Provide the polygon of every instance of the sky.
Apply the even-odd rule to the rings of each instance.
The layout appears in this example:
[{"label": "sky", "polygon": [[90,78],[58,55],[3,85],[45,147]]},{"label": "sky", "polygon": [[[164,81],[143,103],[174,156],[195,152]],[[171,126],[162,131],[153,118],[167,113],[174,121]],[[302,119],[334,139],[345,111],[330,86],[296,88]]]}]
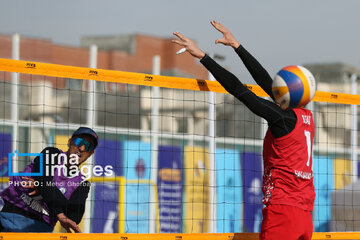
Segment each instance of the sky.
[{"label": "sky", "polygon": [[301,65],[306,64],[344,62],[360,69],[360,0],[221,0],[183,0],[179,1],[165,0],[57,0],[2,0],[0,10],[0,34],[12,34],[17,32],[22,36],[50,39],[57,44],[80,46],[81,36],[132,34],[136,33],[168,38],[173,36],[173,31],[178,31],[195,40],[206,53],[222,55],[226,58],[219,63],[228,68],[244,83],[254,83],[234,51],[229,47],[214,44],[215,40],[223,36],[210,25],[210,20],[217,20],[230,29],[235,36],[248,51],[253,54],[273,77],[280,68],[289,65]]}]

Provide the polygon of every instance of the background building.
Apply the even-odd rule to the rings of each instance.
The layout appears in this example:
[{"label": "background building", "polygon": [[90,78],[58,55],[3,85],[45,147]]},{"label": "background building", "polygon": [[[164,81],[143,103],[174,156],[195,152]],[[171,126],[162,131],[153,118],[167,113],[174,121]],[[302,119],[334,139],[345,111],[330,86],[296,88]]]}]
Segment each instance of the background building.
[{"label": "background building", "polygon": [[[313,105],[315,112],[317,130],[316,128],[316,140],[321,147],[346,147],[350,146],[351,132],[351,106],[349,105],[332,104],[326,103],[314,102]],[[343,93],[352,94],[351,74],[355,74],[360,77],[360,70],[353,67],[353,66],[343,63],[331,63],[327,64],[314,64],[305,66],[313,73],[317,82],[317,90],[321,91],[339,93]],[[357,92],[359,94],[360,84],[357,84]],[[358,121],[358,130],[360,126]],[[358,140],[360,135],[358,133]]]},{"label": "background building", "polygon": [[[103,69],[116,70],[132,72],[151,73],[152,69],[152,59],[154,55],[159,55],[161,60],[161,75],[208,79],[208,73],[204,67],[188,54],[174,55],[179,48],[171,43],[171,39],[145,35],[136,34],[132,35],[82,37],[81,47],[66,46],[54,44],[50,40],[21,37],[20,44],[20,59],[25,60],[84,67],[89,67],[89,47],[94,44],[98,46],[97,67]],[[42,121],[66,123],[86,123],[88,81],[79,79],[67,79],[25,75],[20,74],[19,99],[21,103],[19,113],[20,120]],[[95,91],[97,99],[95,109],[101,114],[97,114],[96,125],[135,129],[150,130],[151,120],[151,88],[117,83],[107,83],[97,82]],[[186,91],[162,88],[160,94],[160,130],[171,133],[207,134],[208,97],[206,92]],[[227,94],[216,94],[216,135],[220,137],[240,137],[262,139],[264,121],[252,114],[238,100]],[[318,127],[316,139],[320,145],[332,143],[346,147],[350,140],[351,124],[350,107],[346,105],[314,103],[314,107]],[[360,70],[343,63],[305,65],[314,75],[317,81],[317,91],[350,93],[351,89],[349,74],[356,73],[360,76]],[[11,94],[10,85],[6,81],[0,83],[3,87],[4,111],[0,111],[0,118],[5,119],[10,118],[10,103]],[[0,35],[0,58],[11,58],[11,35]],[[5,74],[4,79],[9,80],[11,75]]]}]

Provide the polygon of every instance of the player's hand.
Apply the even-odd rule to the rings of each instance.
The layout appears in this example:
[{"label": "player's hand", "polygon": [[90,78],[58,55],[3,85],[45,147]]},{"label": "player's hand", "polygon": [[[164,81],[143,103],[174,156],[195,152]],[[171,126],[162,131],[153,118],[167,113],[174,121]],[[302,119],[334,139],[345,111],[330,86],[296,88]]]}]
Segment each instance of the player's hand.
[{"label": "player's hand", "polygon": [[35,195],[39,193],[39,191],[38,187],[36,187],[34,182],[36,181],[32,178],[28,177],[22,177],[22,180],[26,180],[24,182],[27,184],[22,184],[22,187],[26,189],[32,189],[34,190],[27,195],[31,196]]},{"label": "player's hand", "polygon": [[235,38],[231,32],[224,26],[218,22],[217,22],[214,20],[213,20],[209,23],[211,23],[213,27],[223,34],[223,37],[215,41],[216,44],[221,43],[225,45],[233,47],[235,49],[237,49],[240,45],[240,44]]},{"label": "player's hand", "polygon": [[187,52],[189,52],[192,56],[200,59],[204,57],[205,56],[205,52],[204,52],[198,47],[194,41],[181,34],[178,32],[174,32],[173,34],[179,38],[177,39],[173,39],[172,42],[177,44],[185,48]]},{"label": "player's hand", "polygon": [[71,233],[71,229],[76,233],[81,233],[81,231],[80,229],[75,222],[68,218],[66,216],[64,213],[61,213],[57,215],[57,217],[62,227],[69,233]]}]

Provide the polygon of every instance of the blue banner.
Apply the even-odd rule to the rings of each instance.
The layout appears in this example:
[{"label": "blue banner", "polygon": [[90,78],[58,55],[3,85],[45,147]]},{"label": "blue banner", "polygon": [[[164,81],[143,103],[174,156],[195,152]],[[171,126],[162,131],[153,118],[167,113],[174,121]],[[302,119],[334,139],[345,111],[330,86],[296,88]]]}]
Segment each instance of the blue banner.
[{"label": "blue banner", "polygon": [[253,152],[245,152],[241,154],[241,158],[244,190],[244,232],[260,232],[261,228],[262,214],[262,210],[263,206],[262,201],[262,158],[261,154]]},{"label": "blue banner", "polygon": [[[104,177],[104,183],[96,183],[94,190],[94,198],[93,211],[92,232],[97,233],[117,233],[119,230],[119,193],[119,184],[115,182],[106,181],[106,177]],[[100,166],[105,170],[107,166],[111,166],[113,173],[117,176],[123,175],[122,166],[122,155],[121,142],[112,140],[100,139],[95,154],[94,165]],[[106,174],[101,174],[98,176],[103,176]]]},{"label": "blue banner", "polygon": [[92,233],[118,233],[119,229],[119,221],[118,223],[119,215],[119,185],[114,182],[106,182],[102,184],[98,183],[95,186],[95,192],[94,196],[95,196],[93,213],[92,218]]},{"label": "blue banner", "polygon": [[123,148],[124,154],[124,175],[126,180],[125,199],[126,208],[125,213],[125,221],[126,219],[125,230],[126,233],[149,233],[149,218],[150,220],[149,211],[150,203],[153,198],[154,190],[153,185],[150,181],[151,163],[151,145],[149,144],[138,141],[126,141]]},{"label": "blue banner", "polygon": [[182,173],[182,155],[181,157],[182,150],[180,147],[170,146],[159,146],[158,165],[158,197],[159,205],[160,227],[160,233],[180,233],[182,228]]},{"label": "blue banner", "polygon": [[8,154],[12,152],[12,138],[11,134],[4,133],[0,133],[0,177],[5,177],[9,176],[8,171]]},{"label": "blue banner", "polygon": [[216,149],[216,167],[217,211],[217,233],[241,232],[242,230],[241,226],[242,212],[242,203],[243,199],[242,192],[242,183],[240,165],[240,155],[239,151],[228,149]]},{"label": "blue banner", "polygon": [[127,233],[149,233],[149,205],[152,195],[151,196],[152,190],[152,185],[145,183],[126,183],[126,201],[125,220],[126,218],[125,231]]},{"label": "blue banner", "polygon": [[317,232],[326,232],[330,231],[331,211],[331,192],[335,190],[334,181],[333,163],[333,159],[327,157],[321,156],[314,156],[313,159],[314,185],[316,194],[313,215],[314,220],[313,220],[316,233]]},{"label": "blue banner", "polygon": [[[123,163],[122,156],[122,149],[121,142],[112,140],[100,139],[97,147],[95,153],[95,165],[99,165],[100,167],[101,165],[104,170],[107,166],[112,166],[112,170],[116,176],[121,176],[123,175],[123,171],[122,164]],[[99,175],[104,177],[104,174]]]},{"label": "blue banner", "polygon": [[149,144],[138,141],[125,141],[124,144],[124,175],[127,180],[134,179],[150,179],[151,161],[151,145]]}]

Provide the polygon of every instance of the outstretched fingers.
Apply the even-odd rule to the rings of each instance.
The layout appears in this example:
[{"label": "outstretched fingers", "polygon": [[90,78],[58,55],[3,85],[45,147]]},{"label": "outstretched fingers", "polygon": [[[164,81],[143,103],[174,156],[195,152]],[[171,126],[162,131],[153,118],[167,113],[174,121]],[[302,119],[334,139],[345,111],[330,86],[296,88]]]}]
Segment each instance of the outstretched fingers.
[{"label": "outstretched fingers", "polygon": [[220,23],[215,21],[216,20],[213,20],[209,23],[211,23],[213,27],[222,33],[225,33],[227,30],[227,28],[226,28],[221,24]]},{"label": "outstretched fingers", "polygon": [[176,32],[172,33],[180,39],[184,41],[188,40],[187,39],[185,36],[178,32]]},{"label": "outstretched fingers", "polygon": [[223,37],[219,39],[218,38],[215,42],[216,44],[221,43],[226,45],[228,41],[226,40],[225,35],[227,29],[221,24],[218,22],[214,20],[213,20],[209,22],[211,23],[211,25],[217,30],[223,34]]},{"label": "outstretched fingers", "polygon": [[205,56],[205,52],[204,52],[198,47],[194,41],[178,32],[174,32],[173,34],[177,37],[179,38],[177,39],[173,39],[172,42],[177,44],[183,47],[183,49],[181,49],[175,54],[181,54],[181,53],[186,51],[193,56],[200,59]]},{"label": "outstretched fingers", "polygon": [[213,27],[223,34],[223,37],[215,41],[216,44],[220,43],[228,46],[232,46],[235,49],[239,47],[240,45],[240,44],[235,38],[231,32],[224,26],[218,22],[217,22],[214,20],[212,20],[211,23]]},{"label": "outstretched fingers", "polygon": [[188,39],[183,35],[178,32],[174,32],[173,34],[177,37],[179,38],[177,39],[173,39],[172,42],[184,47],[186,47],[187,43],[188,43]]}]

